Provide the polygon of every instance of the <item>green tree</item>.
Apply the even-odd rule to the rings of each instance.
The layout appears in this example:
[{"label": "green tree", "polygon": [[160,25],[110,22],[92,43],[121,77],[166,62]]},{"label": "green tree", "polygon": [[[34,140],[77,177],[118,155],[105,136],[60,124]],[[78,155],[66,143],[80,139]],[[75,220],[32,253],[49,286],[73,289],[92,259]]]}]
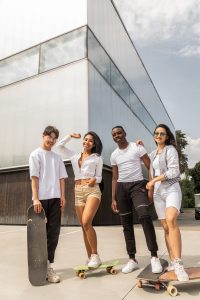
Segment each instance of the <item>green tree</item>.
[{"label": "green tree", "polygon": [[186,178],[186,179],[181,180],[182,197],[182,207],[185,208],[190,208],[194,207],[194,183],[193,181]]},{"label": "green tree", "polygon": [[186,139],[186,134],[184,133],[180,130],[176,130],[176,135],[177,149],[179,154],[180,164],[180,171],[182,173],[180,174],[185,173],[187,179],[188,175],[188,158],[186,154],[184,154],[185,147],[188,145],[187,138]]},{"label": "green tree", "polygon": [[193,167],[195,168],[189,169],[189,175],[191,176],[194,183],[194,192],[196,193],[200,193],[200,162],[199,162]]}]

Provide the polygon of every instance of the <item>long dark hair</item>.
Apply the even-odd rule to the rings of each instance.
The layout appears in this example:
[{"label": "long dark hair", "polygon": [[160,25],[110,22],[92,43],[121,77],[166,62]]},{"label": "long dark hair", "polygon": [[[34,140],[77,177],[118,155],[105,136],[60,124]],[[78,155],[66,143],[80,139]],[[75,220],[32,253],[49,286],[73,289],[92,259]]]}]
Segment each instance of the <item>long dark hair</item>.
[{"label": "long dark hair", "polygon": [[175,147],[177,151],[177,145],[176,140],[174,134],[173,134],[168,126],[164,124],[161,124],[157,125],[154,131],[155,134],[157,128],[162,128],[166,130],[166,133],[168,137],[165,142],[165,145],[171,145]]},{"label": "long dark hair", "polygon": [[98,153],[96,154],[101,155],[103,148],[102,142],[101,141],[99,137],[95,132],[91,131],[88,132],[84,135],[84,139],[87,135],[91,135],[93,137],[94,141],[94,147],[93,147],[91,152],[94,153]]}]

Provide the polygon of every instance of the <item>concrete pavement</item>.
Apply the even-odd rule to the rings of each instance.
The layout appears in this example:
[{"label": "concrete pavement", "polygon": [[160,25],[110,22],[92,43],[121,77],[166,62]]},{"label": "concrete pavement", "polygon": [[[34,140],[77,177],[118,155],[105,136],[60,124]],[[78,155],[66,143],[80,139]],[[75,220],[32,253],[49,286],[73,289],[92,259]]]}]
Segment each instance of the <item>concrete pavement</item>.
[{"label": "concrete pavement", "polygon": [[[34,299],[41,300],[59,300],[63,299],[78,300],[108,300],[112,299],[119,300],[143,299],[147,296],[149,300],[159,299],[162,295],[162,299],[169,299],[170,297],[165,290],[156,291],[152,288],[148,288],[140,289],[136,287],[136,276],[149,262],[150,258],[146,246],[143,233],[140,225],[135,225],[135,230],[137,245],[137,258],[139,262],[139,269],[129,274],[122,274],[120,270],[122,265],[127,262],[127,257],[122,230],[121,226],[96,227],[98,237],[99,251],[102,261],[109,260],[118,259],[120,264],[117,268],[119,271],[116,276],[108,274],[103,270],[99,270],[88,275],[86,279],[82,280],[75,276],[73,269],[74,266],[82,264],[86,260],[86,256],[82,238],[82,233],[80,227],[62,227],[59,243],[56,254],[55,264],[57,272],[60,274],[62,281],[58,284],[50,284],[40,287],[34,287],[29,284],[27,273],[26,229],[26,226],[6,226],[0,225],[0,249],[1,253],[0,262],[0,299],[3,300],[30,300]],[[200,228],[200,221],[194,220],[193,212],[188,212],[180,215],[180,225],[182,230],[183,250],[183,257],[186,266],[200,266],[200,240],[199,236]],[[200,281],[189,283],[177,283],[179,293],[178,299],[199,299],[200,291]],[[155,223],[157,238],[159,246],[159,256],[165,258],[167,253],[164,241],[163,232],[157,221]]]}]

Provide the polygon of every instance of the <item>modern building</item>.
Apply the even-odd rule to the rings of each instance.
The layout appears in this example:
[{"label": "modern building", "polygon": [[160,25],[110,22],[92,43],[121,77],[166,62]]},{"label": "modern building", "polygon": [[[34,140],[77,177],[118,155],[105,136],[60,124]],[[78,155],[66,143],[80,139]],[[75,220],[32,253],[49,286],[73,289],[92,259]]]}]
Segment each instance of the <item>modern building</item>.
[{"label": "modern building", "polygon": [[[174,132],[174,127],[171,120],[135,47],[122,21],[113,1],[107,0],[57,0],[53,5],[47,1],[52,13],[44,12],[41,20],[30,24],[35,13],[30,8],[25,11],[26,17],[12,20],[10,24],[9,35],[5,34],[0,59],[0,134],[1,138],[0,157],[0,224],[26,224],[26,210],[31,201],[30,182],[28,170],[28,158],[31,151],[39,146],[43,130],[47,125],[55,125],[60,131],[60,138],[68,133],[79,132],[83,134],[89,130],[97,132],[103,141],[104,173],[105,189],[101,206],[95,220],[96,224],[118,224],[118,216],[113,215],[110,209],[111,187],[110,155],[115,147],[111,137],[111,127],[121,124],[126,129],[129,140],[135,140],[141,138],[150,152],[154,146],[152,134],[155,127],[160,122],[168,124]],[[63,220],[63,224],[77,225],[73,204],[73,175],[70,162],[66,161],[67,170],[70,176],[67,190],[68,204]],[[68,145],[79,152],[81,148],[81,141],[73,141]],[[35,2],[31,0],[28,4],[34,6]]]}]

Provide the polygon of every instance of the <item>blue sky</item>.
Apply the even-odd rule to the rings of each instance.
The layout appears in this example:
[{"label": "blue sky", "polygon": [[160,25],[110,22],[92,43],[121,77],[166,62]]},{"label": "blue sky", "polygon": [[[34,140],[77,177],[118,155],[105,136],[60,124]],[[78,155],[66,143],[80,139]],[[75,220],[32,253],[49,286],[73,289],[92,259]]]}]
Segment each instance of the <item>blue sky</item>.
[{"label": "blue sky", "polygon": [[189,166],[193,167],[196,162],[200,161],[200,69],[200,0],[113,0],[132,39],[163,102],[176,128],[185,133],[188,139],[189,145],[186,149],[189,160]]}]

